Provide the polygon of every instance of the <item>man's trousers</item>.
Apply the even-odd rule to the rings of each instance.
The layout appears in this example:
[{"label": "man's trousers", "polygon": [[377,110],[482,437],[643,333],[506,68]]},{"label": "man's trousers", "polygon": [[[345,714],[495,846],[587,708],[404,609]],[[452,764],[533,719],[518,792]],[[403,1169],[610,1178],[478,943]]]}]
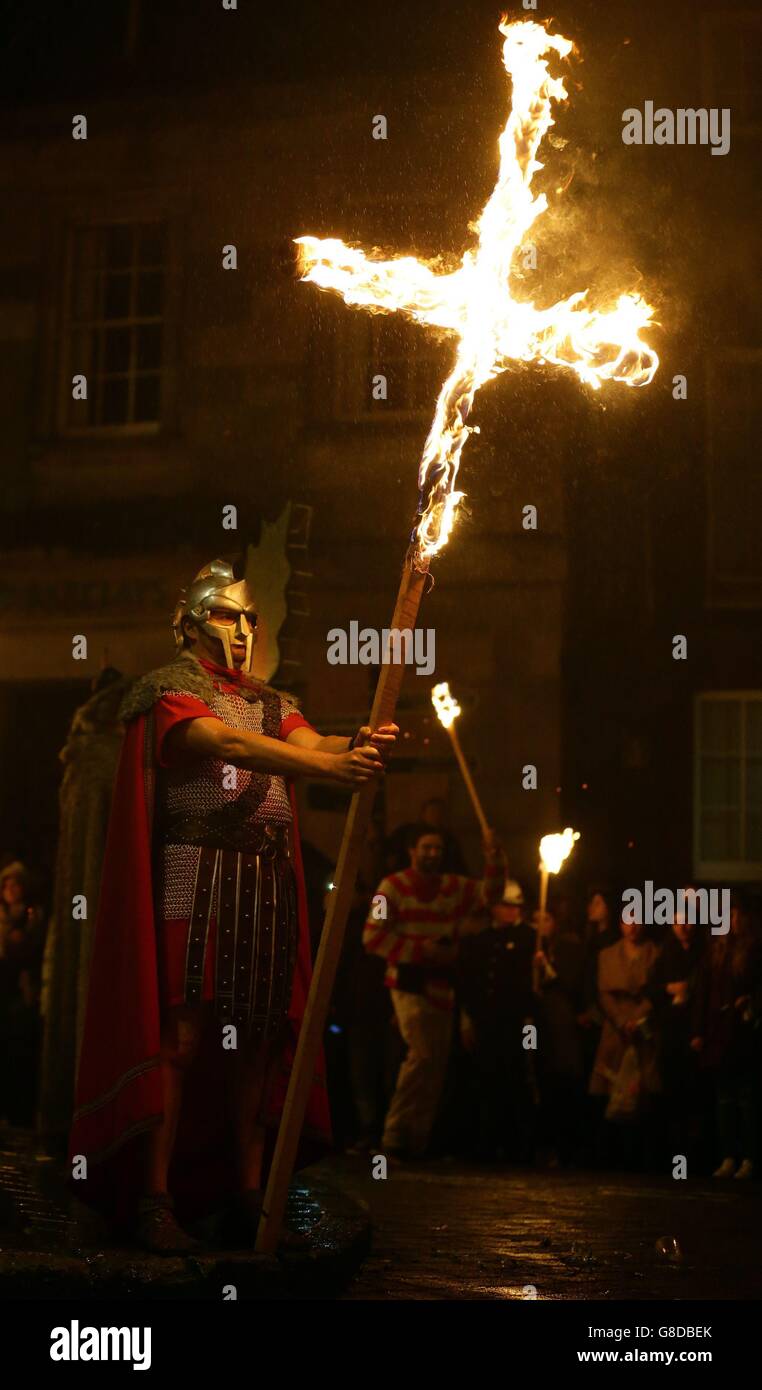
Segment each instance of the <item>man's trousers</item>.
[{"label": "man's trousers", "polygon": [[453,1012],[435,1007],[424,996],[392,989],[391,996],[401,1035],[407,1047],[407,1054],[400,1069],[384,1126],[383,1147],[394,1150],[403,1150],[419,1156],[426,1148],[443,1088],[452,1041]]}]

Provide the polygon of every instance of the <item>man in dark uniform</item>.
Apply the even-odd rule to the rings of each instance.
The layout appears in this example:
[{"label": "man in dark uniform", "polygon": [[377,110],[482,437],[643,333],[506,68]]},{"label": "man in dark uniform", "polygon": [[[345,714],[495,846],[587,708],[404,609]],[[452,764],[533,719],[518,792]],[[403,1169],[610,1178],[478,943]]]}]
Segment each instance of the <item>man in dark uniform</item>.
[{"label": "man in dark uniform", "polygon": [[532,1074],[532,1052],[525,1050],[523,1029],[533,1015],[532,966],[534,951],[534,933],[524,918],[525,900],[520,884],[510,878],[505,884],[502,901],[493,907],[491,927],[463,941],[457,972],[457,995],[461,1013],[461,1040],[473,1060],[479,1106],[479,1154],[486,1158],[502,1157],[508,1152],[522,1160],[531,1157]]}]

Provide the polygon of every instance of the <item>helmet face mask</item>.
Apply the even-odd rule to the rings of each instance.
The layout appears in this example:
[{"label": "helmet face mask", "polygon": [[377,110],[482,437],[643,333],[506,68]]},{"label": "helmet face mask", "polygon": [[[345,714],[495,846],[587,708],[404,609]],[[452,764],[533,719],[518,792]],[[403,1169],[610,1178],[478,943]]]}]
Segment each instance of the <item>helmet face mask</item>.
[{"label": "helmet face mask", "polygon": [[[250,609],[220,603],[216,597],[213,602],[206,610],[206,617],[198,620],[196,626],[207,635],[221,642],[225,658],[225,665],[231,668],[235,665],[232,649],[233,645],[245,647],[245,656],[241,666],[247,673],[251,668],[256,629],[256,614]],[[229,618],[223,618],[222,613],[229,614]]]},{"label": "helmet face mask", "polygon": [[199,631],[220,643],[224,656],[224,664],[231,669],[236,667],[233,655],[233,646],[245,648],[244,658],[237,668],[247,672],[251,671],[256,634],[257,615],[253,597],[245,581],[236,581],[229,561],[215,560],[205,567],[181,596],[176,609],[173,622],[176,643],[179,649],[186,645],[184,622],[190,620]]}]

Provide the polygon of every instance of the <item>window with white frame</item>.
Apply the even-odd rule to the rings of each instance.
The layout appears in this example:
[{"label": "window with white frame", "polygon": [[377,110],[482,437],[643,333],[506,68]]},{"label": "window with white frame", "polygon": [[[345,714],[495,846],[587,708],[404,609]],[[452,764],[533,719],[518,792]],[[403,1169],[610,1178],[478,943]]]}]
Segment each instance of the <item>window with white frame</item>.
[{"label": "window with white frame", "polygon": [[[141,433],[155,431],[161,422],[168,264],[168,225],[158,221],[122,222],[71,229],[64,325],[64,357],[59,424],[63,433],[87,433],[98,431]],[[86,377],[86,399],[73,399],[72,377]]]},{"label": "window with white frame", "polygon": [[432,331],[396,314],[370,313],[355,309],[347,310],[337,321],[337,360],[335,412],[336,419],[371,421],[417,421],[426,417],[432,418],[437,398],[453,357],[452,343],[439,342]]},{"label": "window with white frame", "polygon": [[694,732],[694,872],[697,878],[746,881],[762,878],[762,691],[740,692],[705,692],[696,698]]}]

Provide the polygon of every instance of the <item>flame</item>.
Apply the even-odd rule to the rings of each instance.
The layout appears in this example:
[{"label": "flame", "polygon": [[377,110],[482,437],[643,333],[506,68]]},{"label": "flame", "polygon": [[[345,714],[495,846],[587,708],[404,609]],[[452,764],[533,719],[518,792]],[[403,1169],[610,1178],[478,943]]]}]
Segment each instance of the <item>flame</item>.
[{"label": "flame", "polygon": [[415,537],[415,556],[420,561],[432,556],[447,543],[462,495],[455,487],[463,448],[473,428],[466,424],[477,389],[516,362],[541,362],[571,369],[586,384],[596,389],[609,380],[636,387],[650,383],[658,367],[658,357],[640,335],[653,321],[653,308],[638,294],[624,293],[605,310],[590,308],[585,289],[544,310],[511,297],[511,263],[533,223],[548,208],[545,194],[532,195],[532,176],[543,167],[536,157],[541,141],[553,123],[550,104],[568,99],[562,79],[551,77],[546,56],[568,57],[573,43],[533,21],[503,22],[498,27],[504,37],[503,63],[513,82],[512,106],[499,142],[499,171],[496,186],[475,225],[477,245],[464,253],[458,269],[444,274],[438,260],[426,262],[407,256],[384,261],[334,239],[299,237],[301,279],[340,294],[347,304],[376,311],[401,312],[418,323],[449,332],[457,338],[456,361],[441,390],[419,469],[421,499]]},{"label": "flame", "polygon": [[567,827],[562,833],[546,835],[540,840],[540,848],[541,868],[549,873],[558,873],[562,865],[569,855],[576,840],[580,838],[580,834]]},{"label": "flame", "polygon": [[432,688],[432,702],[438,717],[444,728],[449,729],[453,724],[455,720],[461,713],[461,708],[450,692],[448,682],[443,682]]}]

